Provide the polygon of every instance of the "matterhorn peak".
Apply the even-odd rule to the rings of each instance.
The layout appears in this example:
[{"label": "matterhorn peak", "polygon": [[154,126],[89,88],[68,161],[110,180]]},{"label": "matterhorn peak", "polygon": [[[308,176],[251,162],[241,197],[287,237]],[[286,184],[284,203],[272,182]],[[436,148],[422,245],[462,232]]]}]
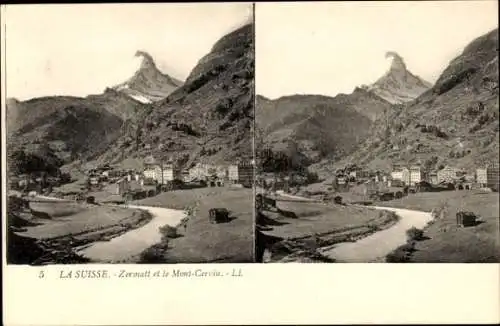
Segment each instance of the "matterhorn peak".
[{"label": "matterhorn peak", "polygon": [[130,79],[112,88],[117,91],[121,92],[138,101],[144,103],[149,103],[159,101],[165,98],[183,84],[182,82],[162,72],[158,69],[152,56],[147,51],[137,50],[134,57],[143,57],[142,62],[140,67]]},{"label": "matterhorn peak", "polygon": [[414,75],[408,70],[404,60],[396,51],[388,51],[385,55],[386,58],[391,58],[392,62],[389,70],[373,84],[360,87],[363,89],[369,91],[393,104],[411,101],[419,96],[432,86],[431,84]]},{"label": "matterhorn peak", "polygon": [[392,63],[390,68],[390,72],[406,72],[407,68],[405,63],[402,57],[396,52],[392,51],[388,51],[385,55],[386,58],[392,58]]},{"label": "matterhorn peak", "polygon": [[148,53],[146,51],[138,50],[135,54],[136,57],[143,57],[143,61],[142,61],[140,69],[146,69],[153,68],[157,69],[156,65],[152,56]]}]

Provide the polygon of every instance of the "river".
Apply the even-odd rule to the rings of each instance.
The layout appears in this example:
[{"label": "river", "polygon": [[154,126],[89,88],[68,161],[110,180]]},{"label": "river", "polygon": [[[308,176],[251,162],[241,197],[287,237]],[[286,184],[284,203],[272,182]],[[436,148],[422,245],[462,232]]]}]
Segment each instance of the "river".
[{"label": "river", "polygon": [[185,211],[165,208],[133,205],[119,205],[122,207],[147,210],[154,218],[142,227],[128,231],[122,235],[114,238],[109,241],[96,242],[90,246],[80,251],[78,253],[95,261],[109,262],[114,261],[114,262],[126,260],[140,253],[145,249],[155,244],[160,242],[161,238],[159,227],[166,225],[176,226],[186,215]]},{"label": "river", "polygon": [[405,209],[386,207],[371,206],[372,208],[392,211],[399,215],[400,219],[395,225],[387,229],[375,233],[352,243],[341,243],[336,245],[332,248],[322,251],[323,254],[340,262],[366,263],[369,262],[385,262],[385,256],[397,247],[406,243],[406,231],[412,227],[423,228],[432,218],[431,213]]},{"label": "river", "polygon": [[[394,225],[387,229],[378,232],[354,242],[350,242],[340,243],[321,251],[325,256],[335,259],[338,262],[366,263],[369,262],[385,262],[385,256],[393,250],[407,242],[406,231],[412,227],[421,228],[425,227],[433,218],[431,213],[413,210],[397,208],[376,206],[369,206],[370,208],[393,211],[400,217],[400,220]],[[281,196],[296,199],[306,200],[307,198],[280,193]]]}]

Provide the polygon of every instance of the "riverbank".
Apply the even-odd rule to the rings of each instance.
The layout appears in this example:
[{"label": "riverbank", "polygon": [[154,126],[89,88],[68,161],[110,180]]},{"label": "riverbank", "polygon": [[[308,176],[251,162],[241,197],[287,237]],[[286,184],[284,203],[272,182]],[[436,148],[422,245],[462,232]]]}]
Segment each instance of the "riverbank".
[{"label": "riverbank", "polygon": [[[21,251],[25,249],[21,243],[31,243],[26,248],[37,246],[39,255],[30,255],[31,259],[21,263],[44,264],[62,264],[67,263],[90,262],[76,252],[82,248],[97,242],[108,241],[134,229],[139,228],[151,221],[152,217],[148,212],[142,210],[108,206],[104,205],[95,205],[81,204],[74,202],[58,201],[45,198],[46,202],[37,202],[29,203],[27,207],[21,207],[17,210],[8,212],[11,216],[15,216],[17,221],[24,221],[25,226],[12,234]],[[15,258],[23,255],[15,253]]]}]

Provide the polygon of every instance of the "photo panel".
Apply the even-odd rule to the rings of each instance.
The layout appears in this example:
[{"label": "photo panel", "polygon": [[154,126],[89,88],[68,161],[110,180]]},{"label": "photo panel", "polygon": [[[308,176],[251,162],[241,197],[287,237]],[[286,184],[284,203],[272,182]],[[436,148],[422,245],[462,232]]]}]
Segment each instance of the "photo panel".
[{"label": "photo panel", "polygon": [[498,136],[498,2],[490,1],[437,2],[369,2],[347,1],[343,2],[263,3],[256,5],[256,153],[257,261],[269,263],[291,262],[388,263],[498,263],[500,259]]},{"label": "photo panel", "polygon": [[7,263],[36,265],[106,263],[110,264],[233,263],[250,263],[254,261],[253,147],[254,95],[254,46],[253,3],[191,3],[187,4],[119,4],[6,6],[5,10],[6,132]]}]

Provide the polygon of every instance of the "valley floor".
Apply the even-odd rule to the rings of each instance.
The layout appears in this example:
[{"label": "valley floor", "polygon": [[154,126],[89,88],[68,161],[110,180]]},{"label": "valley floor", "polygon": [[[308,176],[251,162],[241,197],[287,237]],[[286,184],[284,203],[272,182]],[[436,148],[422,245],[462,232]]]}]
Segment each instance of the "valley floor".
[{"label": "valley floor", "polygon": [[[325,204],[318,202],[291,201],[289,197],[285,200],[277,200],[277,212],[264,211],[260,216],[259,223],[258,246],[265,247],[259,251],[264,262],[315,262],[319,261],[358,262],[385,261],[383,255],[374,260],[363,261],[364,257],[373,256],[368,248],[373,247],[373,252],[380,252],[388,240],[381,235],[397,233],[397,240],[392,249],[397,250],[396,246],[405,244],[405,233],[412,225],[425,231],[422,239],[414,242],[414,247],[409,257],[409,262],[424,263],[477,263],[500,262],[500,240],[499,199],[498,194],[481,190],[464,190],[458,191],[424,192],[409,195],[399,199],[374,203],[381,211],[376,211],[369,206]],[[459,227],[456,223],[456,215],[457,211],[469,211],[474,213],[481,219],[474,227]],[[360,200],[363,198],[347,193],[339,193],[347,202]],[[383,215],[382,211],[391,210],[396,207],[395,213],[401,222],[391,219],[391,215]],[[432,219],[430,214],[433,209],[443,209],[443,214],[438,218]],[[352,252],[351,248],[364,248],[364,253]],[[420,217],[412,222],[413,215]],[[361,247],[364,241],[367,245]]]},{"label": "valley floor", "polygon": [[[435,208],[444,207],[443,217],[435,220],[424,229],[424,236],[425,240],[416,242],[415,247],[416,251],[411,255],[410,262],[423,263],[485,263],[500,262],[500,229],[499,206],[499,193],[478,190],[449,191],[411,194],[403,198],[382,203],[383,205],[399,208],[404,208],[430,212]],[[457,227],[456,222],[456,211],[471,211],[482,219],[477,225],[469,227]]]},{"label": "valley floor", "polygon": [[[157,262],[164,263],[247,263],[253,262],[254,237],[253,210],[254,205],[252,189],[225,187],[215,187],[173,191],[161,193],[156,196],[132,202],[136,205],[140,205],[183,210],[189,207],[193,207],[195,212],[188,220],[186,227],[177,227],[178,236],[168,240],[168,247]],[[230,212],[230,221],[225,223],[210,224],[208,211],[212,208],[227,208]]]},{"label": "valley floor", "polygon": [[[65,263],[76,262],[72,259],[82,260],[79,262],[89,262],[75,252],[81,248],[99,241],[108,241],[133,229],[141,227],[151,220],[152,216],[143,210],[131,209],[101,205],[91,205],[68,201],[38,199],[29,203],[30,208],[19,212],[19,218],[26,226],[16,229],[16,240],[19,245],[18,249],[22,251],[23,238],[26,242],[35,241],[41,249],[42,256],[36,257],[30,263]],[[11,253],[16,257],[22,256],[22,253]],[[11,250],[17,250],[15,245]],[[73,257],[67,262],[68,257]]]},{"label": "valley floor", "polygon": [[261,259],[265,262],[312,262],[319,261],[330,262],[335,260],[320,253],[326,248],[339,243],[352,242],[392,226],[398,221],[398,216],[391,212],[370,208],[345,205],[324,204],[317,202],[308,202],[282,197],[277,197],[277,211],[264,211],[259,214],[258,221],[259,235],[258,246],[262,255]]}]

